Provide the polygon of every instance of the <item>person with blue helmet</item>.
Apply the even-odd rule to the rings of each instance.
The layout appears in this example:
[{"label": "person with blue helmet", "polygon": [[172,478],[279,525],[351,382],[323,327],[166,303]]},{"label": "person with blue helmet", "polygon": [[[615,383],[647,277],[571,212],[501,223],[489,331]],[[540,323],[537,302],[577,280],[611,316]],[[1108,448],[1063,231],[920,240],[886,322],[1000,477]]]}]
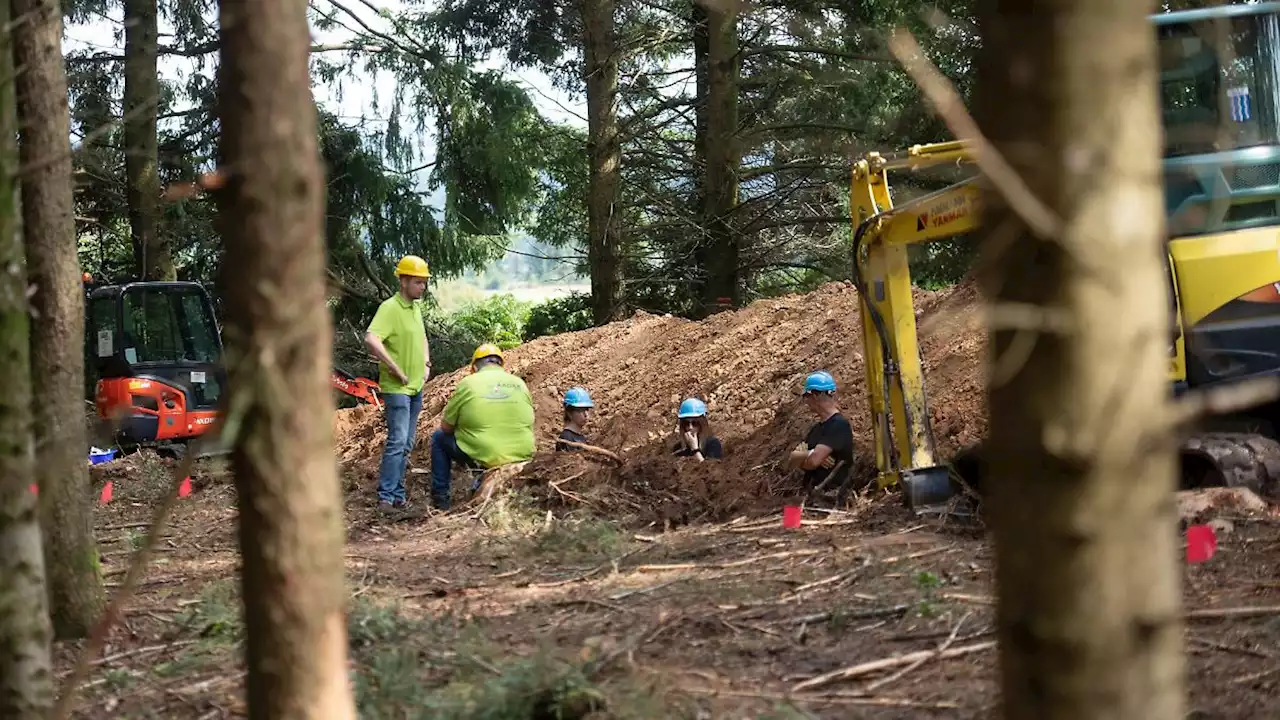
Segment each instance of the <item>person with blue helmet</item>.
[{"label": "person with blue helmet", "polygon": [[722,442],[712,433],[707,416],[707,408],[705,403],[697,398],[690,397],[684,400],[678,409],[678,428],[680,435],[680,442],[673,447],[673,454],[678,457],[691,457],[701,461],[708,459],[722,459],[724,454]]},{"label": "person with blue helmet", "polygon": [[582,444],[588,444],[588,439],[583,433],[594,404],[587,390],[581,387],[573,387],[566,392],[563,399],[564,411],[564,426],[555,446],[555,451],[572,451],[580,449],[567,444],[563,441]]},{"label": "person with blue helmet", "polygon": [[803,470],[806,490],[810,491],[817,487],[838,489],[838,504],[843,504],[847,496],[851,468],[854,458],[854,446],[851,425],[839,410],[836,397],[837,385],[832,375],[823,369],[808,375],[804,384],[802,397],[805,404],[820,420],[808,430],[805,441],[788,454],[787,466]]}]

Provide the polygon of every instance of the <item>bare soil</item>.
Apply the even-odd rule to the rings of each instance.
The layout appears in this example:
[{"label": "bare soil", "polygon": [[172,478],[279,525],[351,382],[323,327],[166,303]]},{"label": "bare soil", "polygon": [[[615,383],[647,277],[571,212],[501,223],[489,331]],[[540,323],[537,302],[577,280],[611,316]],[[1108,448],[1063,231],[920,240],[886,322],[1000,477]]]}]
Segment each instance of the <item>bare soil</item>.
[{"label": "bare soil", "polygon": [[[607,327],[528,343],[510,358],[537,398],[539,439],[548,447],[559,428],[559,392],[576,383],[589,387],[600,411],[591,432],[593,441],[622,453],[624,466],[582,456],[541,453],[486,502],[460,503],[452,514],[411,513],[398,521],[377,515],[372,502],[382,430],[375,407],[339,412],[334,420],[347,503],[352,682],[366,718],[987,718],[997,703],[992,554],[981,529],[911,518],[894,496],[873,489],[841,511],[807,510],[802,528],[783,530],[779,510],[798,488],[774,463],[812,421],[796,400],[803,375],[817,366],[831,369],[842,384],[841,400],[864,455],[869,450],[853,290],[833,284],[809,296],[767,301],[699,323],[642,315]],[[234,488],[224,465],[202,461],[193,475],[195,495],[179,502],[139,590],[81,688],[78,718],[224,718],[244,716]],[[1215,558],[1184,570],[1184,601],[1188,611],[1269,606],[1249,617],[1191,618],[1186,632],[1191,703],[1197,718],[1270,718],[1280,679],[1280,632],[1280,520],[1273,511],[1227,510]],[[981,334],[971,287],[917,296],[935,430],[947,451],[975,442],[983,431]],[[107,581],[117,585],[171,482],[172,464],[142,453],[94,468],[94,493],[111,480],[115,498],[95,514]],[[729,454],[723,462],[675,463],[666,451],[675,407],[687,393],[704,396]],[[431,382],[419,436],[424,442],[460,373]],[[425,441],[409,475],[415,502],[425,500]],[[79,649],[73,643],[59,648],[59,671],[64,677]],[[845,679],[823,680],[831,671],[884,660]],[[948,652],[917,664],[896,658],[941,647]]]},{"label": "bare soil", "polygon": [[[858,460],[854,471],[865,479],[874,473],[860,334],[861,324],[856,291],[847,283],[831,283],[810,294],[758,301],[741,310],[721,313],[700,322],[642,313],[604,327],[535,340],[508,353],[507,367],[524,379],[534,396],[539,448],[549,452],[562,426],[561,395],[577,384],[589,389],[596,406],[588,434],[592,443],[616,451],[627,460],[622,470],[588,474],[591,486],[606,484],[639,490],[638,502],[647,511],[656,491],[659,503],[645,520],[688,522],[727,519],[738,513],[772,511],[799,489],[799,477],[786,477],[777,464],[780,457],[797,443],[815,420],[799,400],[804,377],[815,369],[827,369],[838,379],[840,408],[853,426]],[[940,291],[916,290],[915,300],[934,431],[944,457],[978,441],[986,430],[982,374],[985,344],[974,285],[964,285]],[[386,434],[379,409],[366,406],[337,412],[333,421],[338,457],[363,482],[372,482]],[[706,400],[713,432],[724,441],[726,459],[701,466],[673,461],[676,409],[690,395]],[[444,405],[466,369],[433,379],[426,388],[412,464],[424,472],[429,468],[429,436],[439,425]]]},{"label": "bare soil", "polygon": [[[811,513],[800,529],[783,530],[778,513],[663,531],[626,529],[581,507],[546,514],[544,499],[532,488],[499,494],[483,509],[395,522],[376,517],[352,494],[347,561],[351,603],[352,674],[365,717],[542,718],[536,698],[558,698],[571,718],[990,717],[997,701],[993,637],[992,553],[980,532],[939,522],[917,523],[891,495],[859,500],[847,513]],[[151,568],[84,687],[78,717],[222,718],[243,716],[234,493],[224,469],[206,465],[195,477],[196,495],[180,502]],[[1280,685],[1280,613],[1263,616],[1191,620],[1187,632],[1191,702],[1201,718],[1264,718]],[[1184,570],[1185,604],[1193,610],[1280,605],[1274,569],[1280,560],[1280,518],[1252,514],[1233,517],[1213,560]],[[109,465],[116,497],[97,514],[107,579],[117,583],[169,481],[164,461],[139,455]],[[796,686],[831,671],[942,646],[964,655],[928,661],[903,673],[904,664],[800,690]],[[70,645],[59,650],[64,673],[76,649]]]}]

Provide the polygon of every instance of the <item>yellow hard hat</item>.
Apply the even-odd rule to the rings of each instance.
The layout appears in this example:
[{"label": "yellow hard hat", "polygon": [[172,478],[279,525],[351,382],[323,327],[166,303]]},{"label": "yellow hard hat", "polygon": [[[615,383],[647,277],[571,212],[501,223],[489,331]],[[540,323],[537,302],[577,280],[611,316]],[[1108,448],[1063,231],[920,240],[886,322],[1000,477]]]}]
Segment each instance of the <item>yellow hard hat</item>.
[{"label": "yellow hard hat", "polygon": [[473,354],[471,365],[473,369],[478,361],[487,357],[497,357],[500,362],[505,362],[504,356],[502,351],[497,345],[490,343],[485,343],[476,348]]},{"label": "yellow hard hat", "polygon": [[427,262],[423,258],[413,255],[405,255],[398,263],[395,269],[395,274],[397,277],[404,276],[408,276],[425,278],[430,277],[429,267]]}]

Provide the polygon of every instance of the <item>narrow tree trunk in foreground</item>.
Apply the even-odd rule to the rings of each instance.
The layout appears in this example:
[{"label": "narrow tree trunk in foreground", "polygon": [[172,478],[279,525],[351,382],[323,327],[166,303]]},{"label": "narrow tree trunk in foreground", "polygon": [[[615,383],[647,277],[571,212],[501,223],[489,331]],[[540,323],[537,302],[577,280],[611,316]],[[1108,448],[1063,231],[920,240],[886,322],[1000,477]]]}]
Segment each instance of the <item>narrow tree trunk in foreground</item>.
[{"label": "narrow tree trunk in foreground", "polygon": [[618,91],[618,49],[615,28],[615,0],[582,0],[588,126],[589,182],[587,199],[589,232],[588,260],[592,287],[593,320],[597,326],[617,319],[621,304],[620,225],[617,206],[620,184],[621,149],[617,113]]},{"label": "narrow tree trunk in foreground", "polygon": [[84,300],[73,214],[72,173],[67,84],[61,48],[62,24],[60,5],[42,0],[13,0],[14,17],[28,15],[31,19],[15,29],[15,63],[25,71],[17,75],[16,87],[22,167],[22,212],[29,281],[34,287],[30,348],[37,472],[50,610],[54,632],[59,638],[83,638],[101,613],[105,600],[92,524],[92,501],[87,470],[87,437],[84,400]]},{"label": "narrow tree trunk in foreground", "polygon": [[[0,717],[20,719],[45,717],[53,702],[53,683],[50,650],[51,633],[46,604],[44,563],[37,511],[37,497],[28,490],[35,480],[29,383],[13,381],[0,396]],[[5,30],[10,20],[10,0],[0,0],[0,377],[21,378],[30,377],[28,305],[26,294],[25,252],[18,232],[16,184],[12,181],[17,165],[15,98],[11,81],[14,67],[10,36]]]},{"label": "narrow tree trunk in foreground", "polygon": [[243,596],[247,634],[248,708],[252,718],[355,718],[354,703],[347,677],[342,500],[332,448],[330,374],[332,331],[325,303],[324,180],[317,140],[317,120],[308,74],[309,34],[306,0],[224,0],[219,4],[222,39],[219,91],[222,166],[229,172],[227,184],[218,193],[228,258],[241,259],[225,264],[229,406],[239,427],[232,454],[239,498]]},{"label": "narrow tree trunk in foreground", "polygon": [[1173,496],[1176,486],[1176,445],[1171,433],[1153,424],[1166,415],[1168,299],[1161,258],[1164,238],[1155,39],[1147,19],[1151,2],[984,0],[980,17],[979,124],[1032,190],[1061,219],[1057,238],[1037,238],[996,194],[988,193],[985,287],[995,303],[1025,303],[1064,313],[1068,329],[1039,331],[1025,362],[1010,359],[1024,341],[1011,329],[992,333],[993,363],[1017,362],[1007,381],[990,387],[989,471],[999,586],[999,630],[1005,719],[1089,720],[1178,719],[1183,717],[1180,597]]},{"label": "narrow tree trunk in foreground", "polygon": [[159,87],[157,61],[158,57],[157,0],[125,0],[125,68],[123,108],[125,113],[124,138],[128,212],[137,276],[150,280],[177,280],[170,248],[159,232],[159,198],[157,116]]}]

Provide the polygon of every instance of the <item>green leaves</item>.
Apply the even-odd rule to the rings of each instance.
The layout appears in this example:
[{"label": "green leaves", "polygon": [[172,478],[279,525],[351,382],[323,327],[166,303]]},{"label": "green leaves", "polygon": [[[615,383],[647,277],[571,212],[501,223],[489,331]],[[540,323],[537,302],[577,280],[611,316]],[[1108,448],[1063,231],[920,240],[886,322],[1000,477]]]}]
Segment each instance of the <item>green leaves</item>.
[{"label": "green leaves", "polygon": [[432,185],[442,185],[446,191],[446,222],[457,227],[459,232],[472,235],[499,235],[509,231],[525,218],[539,194],[538,171],[546,156],[540,142],[546,135],[546,126],[529,97],[522,89],[496,72],[479,73],[443,98],[437,125],[437,163],[432,174]]}]

